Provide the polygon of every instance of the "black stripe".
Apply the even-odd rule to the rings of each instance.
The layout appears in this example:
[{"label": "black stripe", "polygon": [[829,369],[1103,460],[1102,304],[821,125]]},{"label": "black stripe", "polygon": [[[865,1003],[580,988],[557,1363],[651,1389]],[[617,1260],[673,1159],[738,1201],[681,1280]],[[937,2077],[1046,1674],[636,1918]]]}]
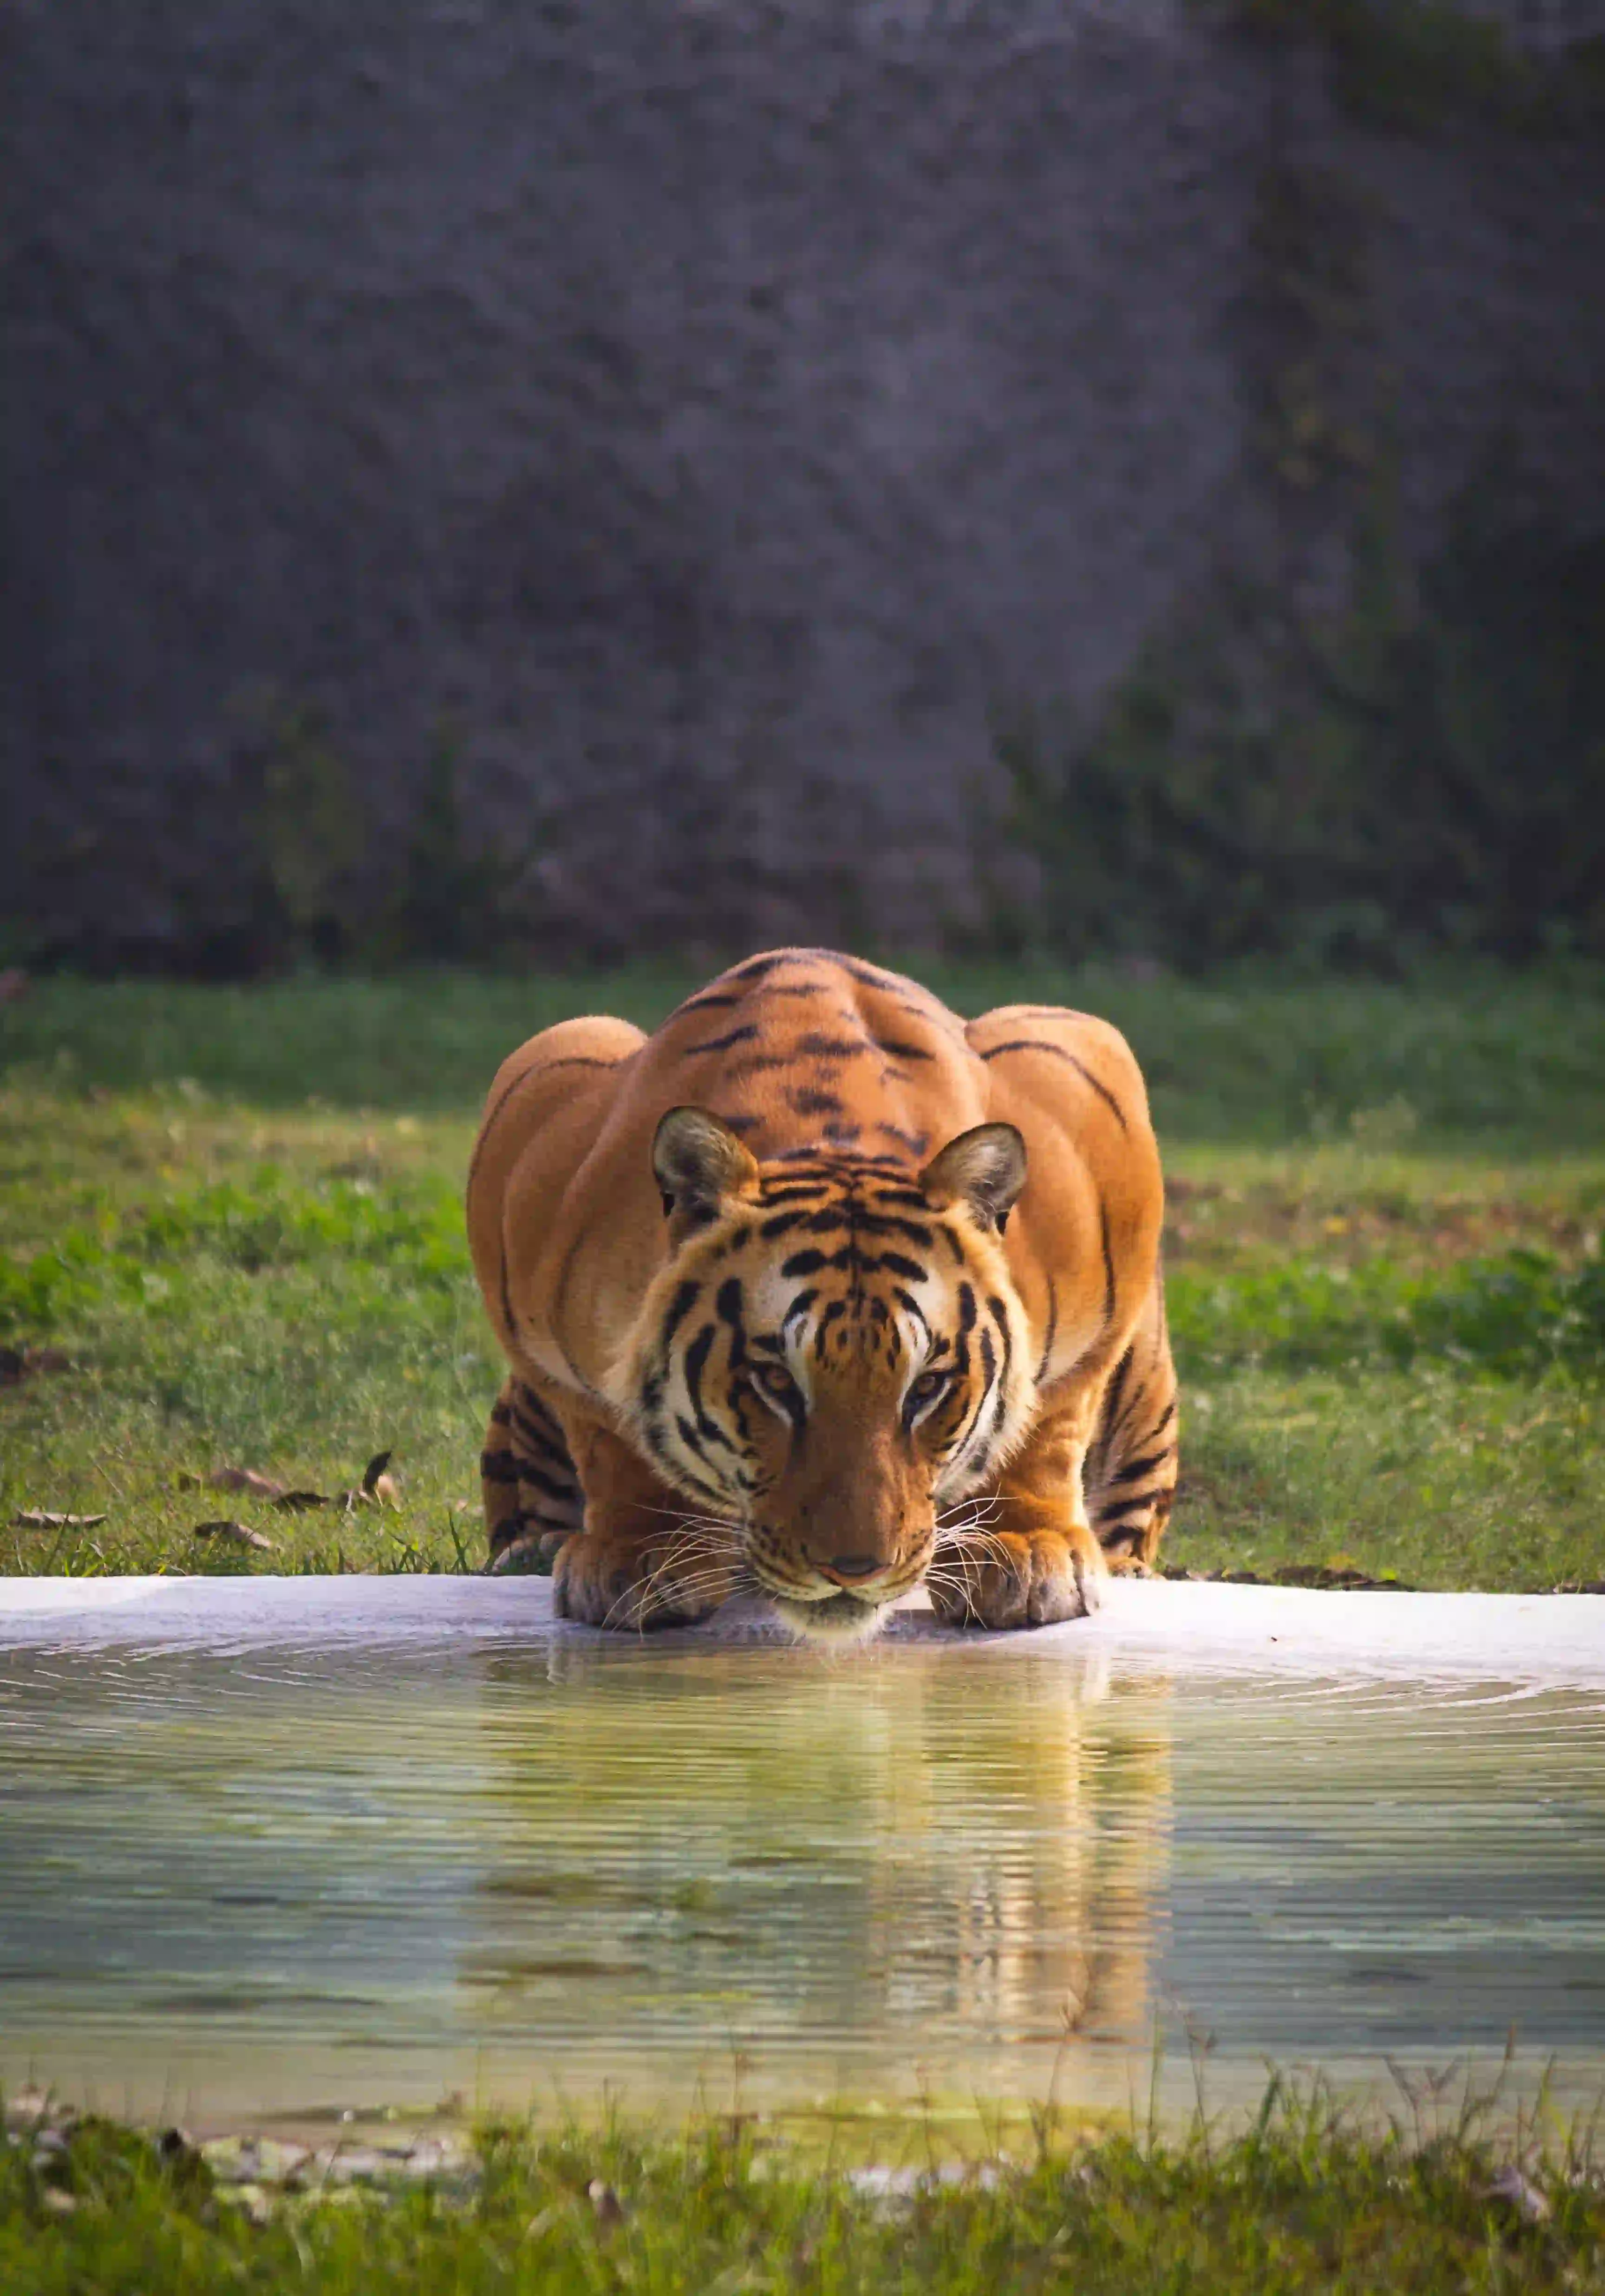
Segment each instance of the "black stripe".
[{"label": "black stripe", "polygon": [[526,1422],[515,1414],[512,1424],[516,1435],[521,1439],[526,1447],[556,1464],[571,1468],[572,1463],[566,1443],[559,1434],[556,1439],[541,1425]]},{"label": "black stripe", "polygon": [[870,1049],[864,1037],[833,1037],[821,1030],[811,1030],[798,1038],[793,1049],[796,1055],[831,1060],[839,1060],[861,1056]]},{"label": "black stripe", "polygon": [[924,1280],[928,1271],[919,1263],[900,1253],[888,1251],[877,1256],[865,1256],[862,1263],[866,1269],[883,1271],[916,1282]]},{"label": "black stripe", "polygon": [[1100,1505],[1097,1511],[1097,1523],[1100,1530],[1117,1528],[1122,1524],[1139,1521],[1154,1505],[1157,1494],[1150,1492],[1134,1496],[1124,1496],[1119,1505],[1107,1509]]},{"label": "black stripe", "polygon": [[929,1248],[934,1240],[930,1226],[897,1216],[863,1210],[856,1212],[854,1224],[856,1228],[872,1235],[898,1234],[915,1243]]},{"label": "black stripe", "polygon": [[667,1350],[672,1342],[676,1333],[699,1297],[701,1286],[695,1279],[687,1279],[677,1287],[660,1327],[659,1337],[660,1349]]},{"label": "black stripe", "polygon": [[883,971],[863,961],[834,952],[820,951],[817,955],[836,966],[864,985],[880,989],[902,990],[908,985],[902,977]]},{"label": "black stripe", "polygon": [[818,1272],[829,1264],[825,1254],[816,1250],[807,1250],[793,1255],[782,1263],[781,1273],[784,1279],[809,1275]]},{"label": "black stripe", "polygon": [[1109,1478],[1110,1487],[1122,1486],[1132,1482],[1167,1461],[1173,1456],[1173,1447],[1167,1446],[1124,1466]]},{"label": "black stripe", "polygon": [[1045,1053],[1071,1065],[1108,1105],[1123,1131],[1128,1130],[1126,1119],[1111,1092],[1077,1056],[1062,1047],[1044,1040],[1030,1039],[1014,1039],[980,1050],[979,1057],[987,1062],[1008,1053],[1027,1050]]},{"label": "black stripe", "polygon": [[472,1154],[467,1177],[467,1188],[471,1191],[474,1178],[491,1131],[509,1099],[541,1064],[536,1060],[520,1071],[507,1086],[483,1119]]},{"label": "black stripe", "polygon": [[481,1454],[479,1465],[482,1480],[495,1484],[511,1484],[520,1480],[520,1465],[512,1452],[508,1451],[496,1453],[486,1452]]},{"label": "black stripe", "polygon": [[720,1037],[701,1041],[685,1048],[685,1055],[722,1051],[735,1044],[754,1039],[760,1034],[757,1023],[749,1023],[737,1027]]},{"label": "black stripe", "polygon": [[1049,1315],[1046,1332],[1040,1359],[1035,1375],[1036,1382],[1039,1386],[1046,1375],[1051,1360],[1057,1330],[1057,1289],[1055,1277],[1050,1273],[1048,1276],[1049,1301]]},{"label": "black stripe", "polygon": [[955,1448],[962,1456],[978,1432],[981,1416],[987,1406],[993,1381],[996,1372],[996,1352],[993,1346],[990,1333],[983,1328],[979,1333],[978,1342],[983,1374],[981,1390],[974,1413]]},{"label": "black stripe", "polygon": [[696,1424],[684,1415],[677,1414],[676,1417],[676,1427],[684,1445],[700,1459],[706,1459],[706,1451]]},{"label": "black stripe", "polygon": [[919,1061],[932,1061],[935,1057],[934,1052],[908,1041],[878,1037],[873,1039],[876,1049],[888,1060]]},{"label": "black stripe", "polygon": [[716,1335],[716,1325],[710,1322],[702,1326],[688,1349],[684,1358],[684,1370],[686,1387],[699,1425],[706,1415],[701,1393],[701,1379]]},{"label": "black stripe", "polygon": [[1106,1327],[1113,1323],[1117,1300],[1117,1284],[1112,1255],[1107,1205],[1100,1204],[1101,1242],[1105,1280],[1103,1322]]},{"label": "black stripe", "polygon": [[1113,1433],[1115,1422],[1134,1361],[1134,1347],[1128,1347],[1117,1364],[1105,1395],[1103,1409],[1105,1439]]},{"label": "black stripe", "polygon": [[798,1115],[839,1114],[844,1112],[844,1103],[836,1094],[811,1088],[790,1091],[787,1095],[788,1104]]},{"label": "black stripe", "polygon": [[684,1001],[671,1016],[671,1020],[708,1009],[734,1006],[742,1001],[741,993],[705,990]]},{"label": "black stripe", "polygon": [[758,1233],[763,1239],[770,1240],[810,1224],[810,1215],[801,1210],[780,1213],[760,1223]]},{"label": "black stripe", "polygon": [[743,1314],[744,1294],[741,1280],[732,1276],[721,1285],[716,1299],[716,1310],[721,1319],[730,1327],[732,1334],[728,1361],[731,1371],[738,1369],[746,1360],[745,1331]]},{"label": "black stripe", "polygon": [[571,1502],[577,1495],[579,1486],[571,1479],[560,1480],[526,1462],[520,1462],[518,1477],[519,1482],[529,1485],[553,1500]]},{"label": "black stripe", "polygon": [[995,1421],[995,1426],[1000,1429],[1007,1403],[1006,1390],[1012,1361],[1012,1342],[1006,1314],[1002,1300],[995,1296],[989,1296],[986,1304],[996,1325],[1003,1351]]}]

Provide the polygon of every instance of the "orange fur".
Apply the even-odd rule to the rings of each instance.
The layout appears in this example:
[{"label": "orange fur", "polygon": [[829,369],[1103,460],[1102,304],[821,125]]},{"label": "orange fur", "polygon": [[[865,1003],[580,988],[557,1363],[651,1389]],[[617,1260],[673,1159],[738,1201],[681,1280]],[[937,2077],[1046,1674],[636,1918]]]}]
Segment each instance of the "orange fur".
[{"label": "orange fur", "polygon": [[1175,1482],[1175,1392],[1157,1262],[1163,1189],[1141,1075],[1126,1043],[1107,1023],[1056,1008],[1006,1007],[966,1025],[910,980],[830,952],[783,949],[737,965],[684,1004],[651,1038],[617,1019],[576,1019],[534,1037],[504,1062],[491,1088],[469,1177],[468,1230],[485,1304],[511,1367],[485,1450],[487,1513],[494,1548],[554,1546],[559,1611],[602,1624],[638,1626],[702,1617],[738,1585],[756,1583],[800,1630],[831,1636],[872,1629],[888,1603],[924,1578],[941,1616],[1002,1628],[1079,1615],[1106,1570],[1151,1564]]}]

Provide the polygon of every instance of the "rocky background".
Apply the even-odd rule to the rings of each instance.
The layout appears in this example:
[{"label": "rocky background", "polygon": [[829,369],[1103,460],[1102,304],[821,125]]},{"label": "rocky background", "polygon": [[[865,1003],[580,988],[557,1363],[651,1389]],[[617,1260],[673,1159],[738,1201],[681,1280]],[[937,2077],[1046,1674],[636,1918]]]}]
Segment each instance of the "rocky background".
[{"label": "rocky background", "polygon": [[[1605,7],[1458,8],[1371,0],[9,0],[0,22],[4,149],[3,955],[241,972],[303,955],[592,956],[828,936],[893,947],[1104,939],[1175,955],[1285,944],[1314,920],[1338,949],[1408,924],[1502,947],[1605,942]],[[1437,859],[1398,877],[1395,800],[1440,750],[1417,805]],[[1473,782],[1480,863],[1438,832]],[[1507,855],[1526,832],[1539,875],[1517,898]]]}]

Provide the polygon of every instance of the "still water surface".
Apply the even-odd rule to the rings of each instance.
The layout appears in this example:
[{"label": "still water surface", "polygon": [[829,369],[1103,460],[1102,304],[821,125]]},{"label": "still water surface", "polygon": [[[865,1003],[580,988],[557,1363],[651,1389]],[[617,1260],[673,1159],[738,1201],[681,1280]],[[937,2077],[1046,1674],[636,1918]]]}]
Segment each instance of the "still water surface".
[{"label": "still water surface", "polygon": [[220,2117],[430,2103],[454,2089],[482,2101],[753,2102],[1044,2096],[1100,2108],[1147,2098],[1156,2021],[1169,2034],[1166,2095],[1191,2091],[1187,2038],[1210,2041],[1208,2093],[1223,2103],[1259,2090],[1266,2062],[1311,2059],[1360,2078],[1396,2060],[1494,2063],[1513,2027],[1527,2084],[1553,2057],[1561,2096],[1591,2101],[1605,2086],[1605,1698],[1600,1692],[1167,1673],[1153,1662],[898,1639],[850,1657],[684,1641],[674,1644],[578,1643],[536,1650],[0,1651],[0,2080],[41,2073],[106,2104]]}]

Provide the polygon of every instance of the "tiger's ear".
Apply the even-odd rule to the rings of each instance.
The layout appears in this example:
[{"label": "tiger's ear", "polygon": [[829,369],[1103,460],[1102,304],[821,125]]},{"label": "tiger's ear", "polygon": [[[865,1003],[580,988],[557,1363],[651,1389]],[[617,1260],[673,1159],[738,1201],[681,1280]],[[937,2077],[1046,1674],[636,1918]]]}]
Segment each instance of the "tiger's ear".
[{"label": "tiger's ear", "polygon": [[696,1106],[682,1106],[670,1110],[659,1121],[653,1139],[652,1165],[667,1216],[677,1217],[692,1226],[714,1218],[726,1200],[755,1193],[758,1175],[757,1162],[738,1137],[718,1118]]},{"label": "tiger's ear", "polygon": [[949,1142],[920,1174],[920,1186],[939,1207],[962,1201],[981,1226],[993,1227],[1000,1235],[1028,1177],[1025,1141],[1016,1127],[1004,1121],[973,1127]]}]

